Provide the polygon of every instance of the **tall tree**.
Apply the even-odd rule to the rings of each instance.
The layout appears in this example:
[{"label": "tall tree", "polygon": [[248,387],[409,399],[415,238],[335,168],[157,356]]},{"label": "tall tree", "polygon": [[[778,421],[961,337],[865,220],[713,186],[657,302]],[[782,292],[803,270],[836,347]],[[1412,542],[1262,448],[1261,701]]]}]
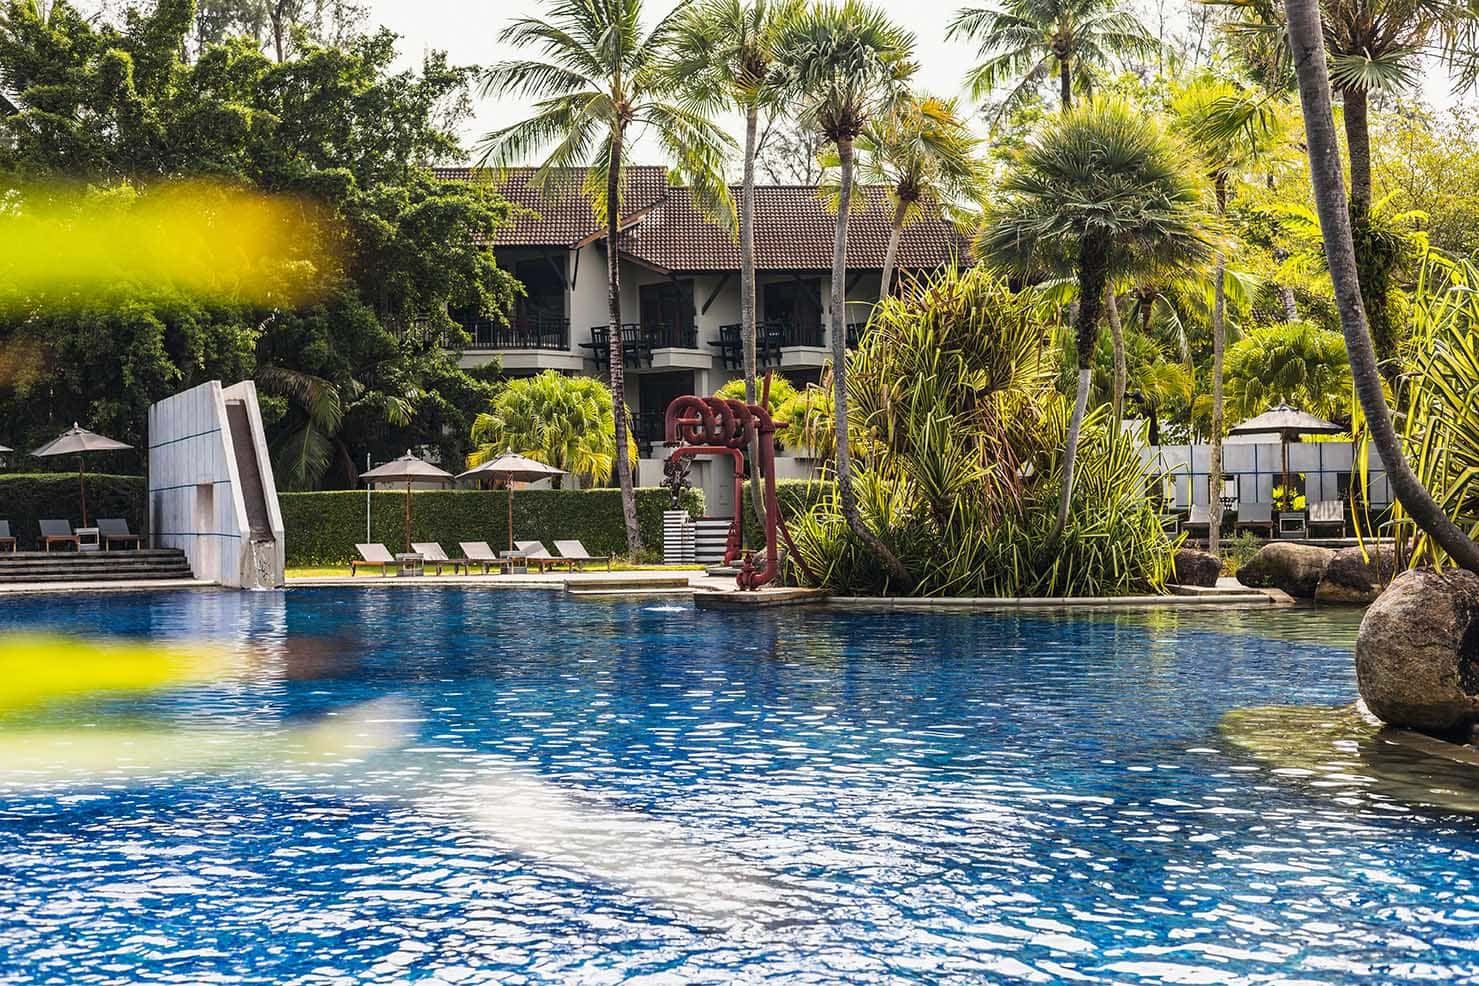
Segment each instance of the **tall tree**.
[{"label": "tall tree", "polygon": [[998,113],[1007,112],[1035,92],[1042,82],[1056,78],[1062,110],[1072,106],[1074,91],[1087,92],[1092,70],[1121,64],[1125,59],[1156,56],[1161,46],[1135,14],[1122,9],[1114,0],[1006,0],[994,6],[960,9],[947,27],[947,38],[964,38],[977,42],[980,61],[965,77],[974,98],[981,99],[1005,83],[1012,86]]},{"label": "tall tree", "polygon": [[[1218,216],[1225,219],[1230,202],[1250,169],[1276,152],[1284,141],[1277,104],[1259,89],[1237,85],[1204,71],[1176,89],[1170,101],[1174,124],[1202,160],[1211,181],[1214,206]],[[1214,262],[1211,322],[1213,353],[1211,373],[1212,409],[1209,443],[1209,552],[1218,552],[1222,514],[1224,403],[1224,366],[1226,346],[1227,249],[1219,247]]]},{"label": "tall tree", "polygon": [[[583,186],[606,227],[610,385],[617,448],[626,447],[629,432],[624,385],[624,352],[621,339],[620,250],[622,173],[628,150],[639,133],[658,143],[692,187],[695,199],[715,214],[732,217],[732,205],[723,174],[724,155],[734,144],[706,115],[683,104],[673,75],[661,69],[678,14],[670,14],[649,31],[642,26],[642,0],[549,0],[545,18],[517,18],[501,32],[500,40],[521,49],[534,49],[541,57],[503,61],[485,71],[483,93],[533,100],[531,117],[489,134],[481,141],[483,163],[502,166],[520,163],[549,148],[535,175],[535,184],[545,186],[576,168],[583,172]],[[642,550],[631,463],[624,455],[616,457],[616,471],[621,491],[628,552],[635,559]]]},{"label": "tall tree", "polygon": [[[742,357],[746,403],[756,403],[755,383],[757,372],[756,280],[754,249],[755,173],[761,111],[776,108],[778,94],[775,68],[782,34],[803,9],[801,0],[706,0],[698,6],[683,9],[674,27],[671,59],[666,70],[691,107],[701,112],[732,108],[740,110],[745,119],[739,228]],[[764,517],[763,490],[759,468],[754,467],[751,481],[752,503],[757,517]],[[759,463],[759,436],[751,440],[750,463]]]},{"label": "tall tree", "polygon": [[857,167],[864,184],[887,188],[893,212],[880,282],[880,299],[889,296],[902,230],[927,210],[947,210],[956,205],[974,206],[984,193],[988,173],[977,151],[983,142],[971,132],[955,100],[912,94],[886,115],[873,120],[857,141]]},{"label": "tall tree", "polygon": [[1068,521],[1081,428],[1088,400],[1099,317],[1110,278],[1129,268],[1192,263],[1211,252],[1207,220],[1200,206],[1201,190],[1182,151],[1151,118],[1120,101],[1100,99],[1065,112],[1054,118],[1026,150],[1019,167],[1002,183],[1002,199],[977,241],[980,252],[1029,277],[1045,270],[1073,274],[1078,284],[1078,305],[1074,320],[1075,351],[1079,370],[1075,399],[1066,442],[1058,514],[1049,545],[1057,541]]},{"label": "tall tree", "polygon": [[1318,0],[1285,0],[1290,49],[1297,78],[1311,169],[1311,181],[1355,389],[1372,441],[1383,463],[1393,492],[1416,524],[1458,564],[1471,571],[1479,572],[1479,544],[1469,538],[1439,507],[1412,471],[1392,422],[1363,305],[1355,251],[1332,112],[1332,97]]},{"label": "tall tree", "polygon": [[846,281],[847,234],[855,167],[854,143],[872,121],[887,116],[900,103],[912,72],[913,35],[892,23],[882,11],[860,0],[843,0],[842,4],[822,3],[807,11],[792,23],[782,40],[780,66],[781,89],[797,101],[801,118],[816,129],[836,151],[839,175],[829,309],[836,430],[835,457],[837,491],[842,512],[852,530],[882,562],[892,578],[907,591],[915,581],[897,557],[862,520],[853,488],[847,414]]}]

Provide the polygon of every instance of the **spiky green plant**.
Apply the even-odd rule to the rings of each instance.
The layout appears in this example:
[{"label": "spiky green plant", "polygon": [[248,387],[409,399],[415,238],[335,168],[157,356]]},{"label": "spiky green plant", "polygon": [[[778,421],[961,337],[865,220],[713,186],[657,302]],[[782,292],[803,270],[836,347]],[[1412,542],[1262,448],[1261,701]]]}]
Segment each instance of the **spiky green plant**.
[{"label": "spiky green plant", "polygon": [[[533,377],[510,379],[491,400],[489,410],[477,416],[470,432],[475,448],[467,460],[471,468],[509,451],[561,469],[588,482],[602,484],[610,480],[615,464],[617,446],[614,422],[610,413],[611,391],[599,381],[588,377],[570,377],[548,370]],[[628,436],[628,461],[636,462],[637,444]]]}]

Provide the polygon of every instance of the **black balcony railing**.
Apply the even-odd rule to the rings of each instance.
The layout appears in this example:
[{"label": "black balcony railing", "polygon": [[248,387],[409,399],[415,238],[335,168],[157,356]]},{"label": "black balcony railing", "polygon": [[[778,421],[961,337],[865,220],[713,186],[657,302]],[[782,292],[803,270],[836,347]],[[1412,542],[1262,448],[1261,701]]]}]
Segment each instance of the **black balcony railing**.
[{"label": "black balcony railing", "polygon": [[639,330],[649,348],[684,348],[691,349],[698,348],[697,333],[696,328],[691,321],[685,323],[659,322],[641,322]]},{"label": "black balcony railing", "polygon": [[465,326],[473,340],[468,348],[478,350],[535,350],[568,351],[570,347],[569,323],[567,319],[544,316],[517,316],[506,325],[488,320],[480,320]]},{"label": "black balcony railing", "polygon": [[[621,343],[627,367],[651,366],[653,349],[666,348],[698,349],[697,331],[692,324],[674,326],[669,323],[626,323],[621,326]],[[580,344],[589,351],[599,371],[609,368],[609,327],[602,325],[590,327],[591,342]]]},{"label": "black balcony railing", "polygon": [[[825,330],[820,322],[799,324],[788,321],[766,321],[757,325],[757,360],[762,368],[780,366],[783,349],[794,347],[823,347],[825,343]],[[738,369],[742,367],[741,324],[720,325],[719,338],[709,340],[709,344],[718,350],[723,368]],[[849,325],[849,345],[855,344],[853,326]]]},{"label": "black balcony railing", "polygon": [[655,448],[661,446],[665,438],[665,410],[642,410],[634,414],[632,423],[634,434],[634,438],[638,445],[639,455],[645,458],[651,458]]}]

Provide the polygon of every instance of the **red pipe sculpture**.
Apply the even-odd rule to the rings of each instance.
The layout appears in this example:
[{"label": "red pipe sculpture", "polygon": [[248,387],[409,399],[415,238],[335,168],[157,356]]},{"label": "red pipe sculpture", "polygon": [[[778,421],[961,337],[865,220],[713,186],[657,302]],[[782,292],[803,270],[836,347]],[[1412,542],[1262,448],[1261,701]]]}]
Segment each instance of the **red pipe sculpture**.
[{"label": "red pipe sculpture", "polygon": [[[668,406],[665,417],[666,444],[674,447],[669,459],[709,454],[730,456],[733,464],[735,515],[729,531],[724,559],[726,565],[732,564],[742,551],[741,521],[744,507],[743,489],[745,454],[752,437],[758,437],[760,462],[756,464],[764,478],[766,558],[765,567],[757,571],[747,554],[735,581],[742,590],[754,590],[776,579],[780,572],[776,538],[779,513],[774,474],[774,433],[778,428],[763,404],[746,404],[739,400],[689,395],[676,398]],[[768,399],[769,381],[767,376],[762,403]]]}]

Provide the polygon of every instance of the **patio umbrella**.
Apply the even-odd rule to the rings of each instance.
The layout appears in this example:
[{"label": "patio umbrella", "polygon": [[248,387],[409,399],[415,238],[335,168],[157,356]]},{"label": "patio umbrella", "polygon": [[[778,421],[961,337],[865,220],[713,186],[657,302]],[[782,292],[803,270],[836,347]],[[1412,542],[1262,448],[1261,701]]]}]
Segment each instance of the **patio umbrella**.
[{"label": "patio umbrella", "polygon": [[411,549],[411,490],[413,482],[432,482],[445,483],[453,479],[451,474],[416,457],[408,450],[403,456],[362,473],[360,478],[368,482],[406,482],[405,509],[405,550],[408,554]]},{"label": "patio umbrella", "polygon": [[1339,434],[1349,430],[1337,424],[1283,404],[1243,422],[1230,429],[1228,434],[1246,436],[1271,434],[1280,436],[1282,453],[1282,486],[1290,505],[1293,501],[1289,481],[1289,442],[1303,434]]},{"label": "patio umbrella", "polygon": [[497,458],[458,475],[457,479],[474,478],[502,479],[508,488],[508,516],[509,550],[512,551],[514,546],[512,504],[513,482],[531,482],[566,474],[565,471],[514,453],[505,453]]},{"label": "patio umbrella", "polygon": [[75,424],[70,429],[51,442],[33,451],[33,455],[40,457],[51,457],[77,454],[78,460],[82,521],[81,527],[88,527],[85,487],[84,454],[90,452],[129,450],[132,446],[91,432]]}]

